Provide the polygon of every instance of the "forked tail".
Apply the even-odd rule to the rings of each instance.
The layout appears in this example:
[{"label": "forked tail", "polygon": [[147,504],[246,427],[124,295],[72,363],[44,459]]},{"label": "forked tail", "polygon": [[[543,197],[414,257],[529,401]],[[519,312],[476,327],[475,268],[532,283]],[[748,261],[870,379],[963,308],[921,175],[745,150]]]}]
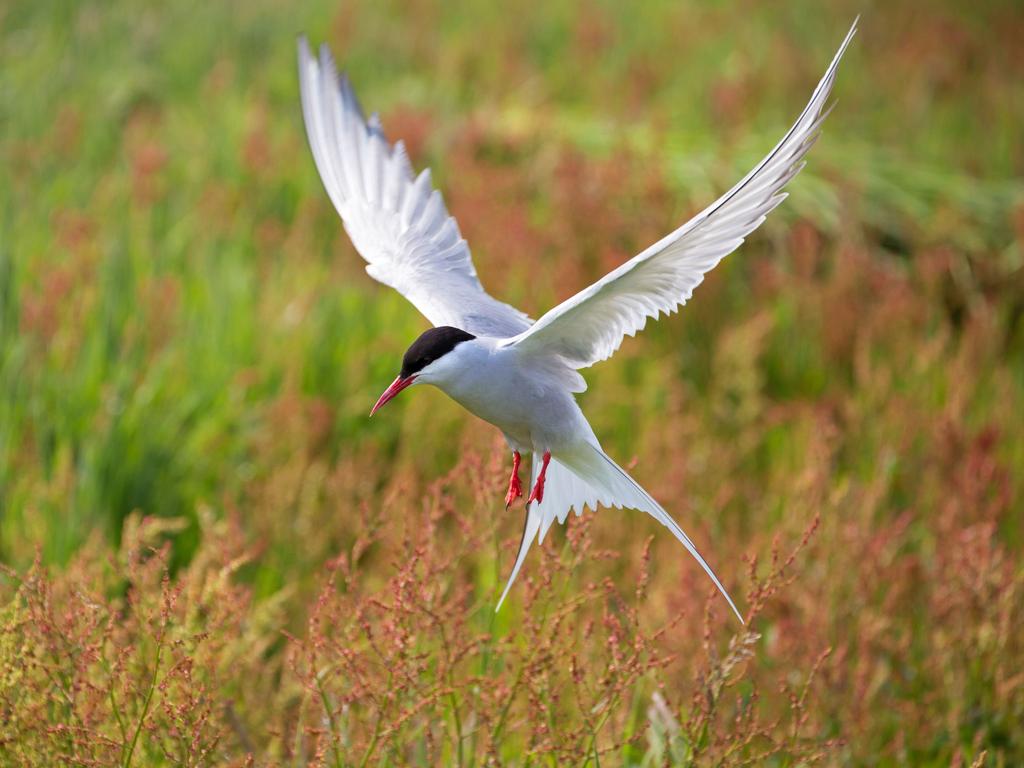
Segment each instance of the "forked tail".
[{"label": "forked tail", "polygon": [[[647,513],[668,528],[698,562],[724,597],[742,624],[743,619],[727,591],[685,532],[653,498],[596,444],[583,443],[574,450],[553,455],[546,476],[543,503],[528,505],[522,539],[516,561],[508,582],[497,604],[499,609],[509,591],[535,538],[541,542],[555,520],[564,524],[571,509],[580,515],[586,505],[595,510],[599,504],[607,507],[636,509]],[[533,460],[531,471],[531,487],[535,484],[540,464]]]}]

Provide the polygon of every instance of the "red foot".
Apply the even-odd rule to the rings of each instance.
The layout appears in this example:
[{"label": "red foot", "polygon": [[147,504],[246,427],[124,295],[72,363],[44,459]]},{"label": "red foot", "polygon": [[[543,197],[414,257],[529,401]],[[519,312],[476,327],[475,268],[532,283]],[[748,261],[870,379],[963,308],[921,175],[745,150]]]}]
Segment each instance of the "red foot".
[{"label": "red foot", "polygon": [[506,498],[506,510],[511,505],[514,500],[522,496],[522,489],[519,475],[519,471],[521,460],[521,456],[518,451],[514,451],[513,456],[513,466]]},{"label": "red foot", "polygon": [[527,505],[535,501],[539,504],[542,502],[543,498],[546,473],[551,457],[550,451],[545,451],[543,455],[542,466],[535,485],[527,501]]}]

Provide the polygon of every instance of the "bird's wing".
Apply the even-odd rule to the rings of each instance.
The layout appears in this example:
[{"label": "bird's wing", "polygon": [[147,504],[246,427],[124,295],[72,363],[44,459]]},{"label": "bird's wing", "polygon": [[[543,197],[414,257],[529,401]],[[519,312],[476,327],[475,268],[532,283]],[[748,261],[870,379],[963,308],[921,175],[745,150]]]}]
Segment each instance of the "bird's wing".
[{"label": "bird's wing", "polygon": [[367,121],[346,76],[339,77],[328,47],[321,46],[319,58],[314,57],[305,38],[300,38],[298,48],[301,100],[308,138],[320,177],[356,249],[367,263],[368,274],[402,294],[435,326],[452,325],[479,336],[506,338],[526,330],[532,321],[520,311],[491,297],[483,288],[477,276],[466,241],[462,237],[456,220],[448,214],[440,193],[432,187],[429,169],[414,177],[403,142],[390,145],[375,114]]},{"label": "bird's wing", "polygon": [[835,78],[838,64],[856,29],[856,20],[798,120],[769,154],[732,189],[684,225],[581,292],[544,314],[533,326],[504,343],[525,353],[558,356],[575,369],[584,368],[612,356],[627,335],[632,336],[646,325],[647,319],[671,313],[688,300],[703,277],[763,222],[767,214],[787,196],[781,190],[803,167],[802,159],[812,145],[829,110],[824,107]]}]

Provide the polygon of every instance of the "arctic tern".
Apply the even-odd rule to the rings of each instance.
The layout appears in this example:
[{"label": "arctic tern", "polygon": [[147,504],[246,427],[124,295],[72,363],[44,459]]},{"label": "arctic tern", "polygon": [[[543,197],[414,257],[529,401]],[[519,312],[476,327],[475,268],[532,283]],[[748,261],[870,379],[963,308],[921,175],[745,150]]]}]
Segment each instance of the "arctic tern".
[{"label": "arctic tern", "polygon": [[524,529],[518,555],[497,607],[504,601],[535,537],[540,543],[555,520],[564,523],[571,509],[579,516],[587,505],[643,510],[667,527],[700,564],[742,623],[743,619],[729,594],[688,536],[660,505],[605,452],[573,396],[587,388],[579,371],[612,356],[626,337],[643,329],[648,319],[674,312],[687,301],[706,274],[741,243],[787,195],[780,190],[798,174],[829,110],[825,107],[841,58],[856,30],[856,20],[797,121],[765,158],[724,195],[673,232],[536,320],[487,294],[477,276],[468,247],[426,169],[415,177],[403,143],[389,144],[376,114],[366,119],[346,75],[340,77],[326,45],[315,58],[305,38],[299,39],[298,56],[302,109],[310,147],[322,182],[370,276],[402,294],[433,324],[406,351],[399,374],[372,408],[372,415],[407,387],[430,383],[477,416],[501,429],[512,452],[513,465],[505,507],[524,494],[518,472],[524,453],[532,456]]}]

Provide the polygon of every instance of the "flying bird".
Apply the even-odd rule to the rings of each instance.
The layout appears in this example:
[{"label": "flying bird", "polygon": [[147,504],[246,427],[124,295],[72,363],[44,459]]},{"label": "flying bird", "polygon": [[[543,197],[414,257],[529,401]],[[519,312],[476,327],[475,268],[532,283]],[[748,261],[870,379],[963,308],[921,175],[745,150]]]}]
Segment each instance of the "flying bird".
[{"label": "flying bird", "polygon": [[841,58],[856,30],[856,20],[798,119],[773,149],[730,190],[679,228],[536,320],[487,293],[478,278],[467,243],[431,181],[429,168],[414,176],[403,142],[388,143],[376,113],[366,118],[346,75],[339,76],[326,44],[315,58],[305,38],[299,39],[298,54],[302,110],[310,147],[322,182],[370,276],[406,297],[434,325],[413,342],[404,355],[399,373],[373,406],[371,416],[404,389],[430,383],[477,416],[501,429],[513,456],[505,508],[524,494],[519,471],[524,454],[532,457],[522,541],[511,574],[496,607],[504,601],[535,538],[541,542],[555,520],[564,524],[571,509],[579,516],[588,505],[642,510],[667,527],[703,568],[742,623],[742,617],[724,586],[684,531],[663,508],[604,451],[574,396],[587,388],[580,371],[612,356],[626,337],[635,335],[648,321],[673,312],[687,302],[706,274],[741,243],[787,195],[782,188],[797,175],[831,107],[825,107]]}]

